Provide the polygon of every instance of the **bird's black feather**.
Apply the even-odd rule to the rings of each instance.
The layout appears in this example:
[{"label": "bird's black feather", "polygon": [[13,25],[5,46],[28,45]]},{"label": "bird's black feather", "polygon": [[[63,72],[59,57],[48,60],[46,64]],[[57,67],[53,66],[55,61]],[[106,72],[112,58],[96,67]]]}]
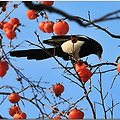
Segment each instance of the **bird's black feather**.
[{"label": "bird's black feather", "polygon": [[[69,56],[70,56],[72,55],[68,53],[62,48],[63,46],[67,48],[68,46],[69,48],[68,44],[63,44],[66,43],[68,42],[66,41],[70,41],[69,44],[74,44],[72,43],[71,42],[71,38],[76,37],[78,41],[82,41],[77,43],[80,43],[76,46],[78,47],[77,50],[77,59],[79,55],[79,59],[80,58],[87,56],[91,54],[96,54],[100,59],[103,51],[103,50],[101,45],[96,41],[91,38],[85,36],[79,35],[67,35],[65,36],[52,36],[52,39],[44,40],[43,43],[44,43],[55,47],[53,48],[46,48],[46,50],[42,49],[36,49],[22,50],[14,51],[10,52],[10,56],[19,57],[27,57],[27,59],[32,59],[41,60],[49,58],[53,56],[57,56],[63,58],[65,60],[69,60]],[[77,44],[76,42],[75,44]]]}]

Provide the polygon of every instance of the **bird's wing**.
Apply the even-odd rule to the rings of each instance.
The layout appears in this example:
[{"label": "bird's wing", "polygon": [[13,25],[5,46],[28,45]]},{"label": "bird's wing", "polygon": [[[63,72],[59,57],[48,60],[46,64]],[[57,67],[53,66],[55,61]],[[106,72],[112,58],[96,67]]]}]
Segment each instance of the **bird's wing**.
[{"label": "bird's wing", "polygon": [[43,43],[47,44],[52,46],[59,47],[65,42],[69,40],[71,40],[72,37],[75,37],[79,39],[77,40],[84,41],[89,40],[88,37],[81,35],[67,35],[65,36],[52,36],[52,39],[44,40]]},{"label": "bird's wing", "polygon": [[72,38],[69,36],[52,36],[52,39],[48,39],[43,41],[43,43],[56,47],[60,47],[64,42],[70,40]]}]

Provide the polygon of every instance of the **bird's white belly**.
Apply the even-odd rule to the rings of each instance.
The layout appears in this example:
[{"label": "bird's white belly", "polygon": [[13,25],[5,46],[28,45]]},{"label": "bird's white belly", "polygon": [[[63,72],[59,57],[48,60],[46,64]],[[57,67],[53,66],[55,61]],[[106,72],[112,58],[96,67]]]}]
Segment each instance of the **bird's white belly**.
[{"label": "bird's white belly", "polygon": [[65,53],[72,54],[74,53],[74,56],[77,60],[79,57],[79,52],[81,47],[84,43],[86,41],[77,41],[76,44],[75,42],[73,46],[73,42],[72,44],[71,40],[64,42],[61,46],[62,49]]}]

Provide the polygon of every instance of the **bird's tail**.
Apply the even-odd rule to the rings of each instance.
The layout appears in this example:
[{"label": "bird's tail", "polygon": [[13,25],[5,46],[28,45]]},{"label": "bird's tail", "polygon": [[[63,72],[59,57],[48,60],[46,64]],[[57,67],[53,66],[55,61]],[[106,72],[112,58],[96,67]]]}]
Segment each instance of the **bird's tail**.
[{"label": "bird's tail", "polygon": [[24,50],[12,51],[10,52],[10,56],[15,57],[27,57],[28,60],[32,59],[41,60],[49,58],[53,56],[56,56],[61,57],[65,60],[68,60],[69,58],[68,54],[64,53],[61,49],[62,48],[49,48],[45,50],[41,49],[34,49]]},{"label": "bird's tail", "polygon": [[24,50],[12,51],[10,52],[10,56],[15,57],[27,57],[28,61],[30,59],[34,59],[39,60],[46,59],[52,57],[54,54],[54,48],[50,48],[46,50],[38,49],[34,49]]}]

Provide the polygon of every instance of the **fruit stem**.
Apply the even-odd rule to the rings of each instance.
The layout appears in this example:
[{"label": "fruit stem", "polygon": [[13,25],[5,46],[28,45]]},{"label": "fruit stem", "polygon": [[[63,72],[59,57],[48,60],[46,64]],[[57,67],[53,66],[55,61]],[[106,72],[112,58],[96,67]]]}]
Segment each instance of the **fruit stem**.
[{"label": "fruit stem", "polygon": [[46,13],[44,9],[43,11],[45,15],[45,19],[46,17],[47,21],[49,21],[48,18],[47,14]]}]

